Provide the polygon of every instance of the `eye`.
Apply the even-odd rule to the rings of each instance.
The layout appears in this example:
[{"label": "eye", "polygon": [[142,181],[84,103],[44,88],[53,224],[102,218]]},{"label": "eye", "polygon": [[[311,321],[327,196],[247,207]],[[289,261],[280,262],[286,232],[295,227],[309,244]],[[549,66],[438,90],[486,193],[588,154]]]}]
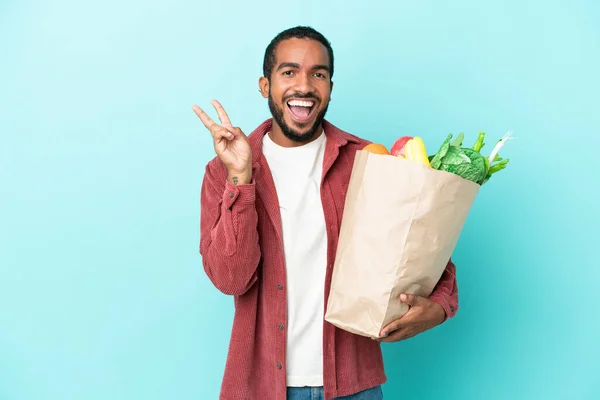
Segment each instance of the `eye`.
[{"label": "eye", "polygon": [[293,74],[293,71],[289,70],[286,71],[285,72],[284,70],[283,75],[290,76]]},{"label": "eye", "polygon": [[326,76],[322,73],[321,73],[318,72],[314,74],[316,77],[321,78],[326,78]]}]

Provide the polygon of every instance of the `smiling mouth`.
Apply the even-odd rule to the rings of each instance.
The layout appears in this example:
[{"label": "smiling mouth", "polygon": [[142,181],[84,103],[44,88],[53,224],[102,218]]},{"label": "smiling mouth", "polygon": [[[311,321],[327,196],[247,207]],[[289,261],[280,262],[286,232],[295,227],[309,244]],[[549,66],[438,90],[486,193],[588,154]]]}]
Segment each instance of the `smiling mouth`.
[{"label": "smiling mouth", "polygon": [[293,120],[302,123],[306,122],[310,120],[316,108],[316,100],[309,100],[293,99],[286,102],[290,112]]}]

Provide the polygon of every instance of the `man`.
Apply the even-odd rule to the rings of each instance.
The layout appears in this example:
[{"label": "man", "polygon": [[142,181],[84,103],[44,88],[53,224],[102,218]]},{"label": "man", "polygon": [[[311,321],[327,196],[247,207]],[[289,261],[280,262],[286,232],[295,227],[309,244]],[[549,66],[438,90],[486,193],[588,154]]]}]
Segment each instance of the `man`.
[{"label": "man", "polygon": [[297,27],[279,33],[267,47],[259,87],[262,96],[267,99],[273,118],[265,121],[248,136],[232,124],[221,104],[213,100],[221,124],[216,123],[198,106],[192,107],[213,137],[216,156],[207,164],[201,192],[201,231],[200,250],[205,271],[213,284],[224,293],[234,296],[235,312],[230,344],[220,396],[222,400],[253,400],[352,399],[373,400],[382,398],[381,385],[386,381],[380,342],[401,341],[438,325],[458,311],[455,266],[450,262],[431,296],[427,299],[411,295],[401,296],[401,300],[410,306],[408,313],[382,330],[386,337],[375,340],[346,332],[326,322],[324,318],[345,197],[355,153],[371,142],[342,131],[324,119],[333,87],[334,59],[330,44],[319,32],[307,27]]}]

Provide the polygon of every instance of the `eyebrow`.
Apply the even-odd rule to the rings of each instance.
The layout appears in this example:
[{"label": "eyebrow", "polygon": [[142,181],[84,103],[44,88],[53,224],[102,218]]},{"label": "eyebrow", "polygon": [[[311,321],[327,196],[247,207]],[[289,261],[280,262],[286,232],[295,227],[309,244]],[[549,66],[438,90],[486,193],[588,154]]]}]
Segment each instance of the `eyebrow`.
[{"label": "eyebrow", "polygon": [[[281,69],[290,67],[291,68],[300,68],[300,65],[297,63],[288,62],[284,62],[278,66],[277,71],[281,70]],[[329,66],[325,65],[315,65],[311,68],[314,70],[324,70],[328,72],[330,71],[330,70]]]}]

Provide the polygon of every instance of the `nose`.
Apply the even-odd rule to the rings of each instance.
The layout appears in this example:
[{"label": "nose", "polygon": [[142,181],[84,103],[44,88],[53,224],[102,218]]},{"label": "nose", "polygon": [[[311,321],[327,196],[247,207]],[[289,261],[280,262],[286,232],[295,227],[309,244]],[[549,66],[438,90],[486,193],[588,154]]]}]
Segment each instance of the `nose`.
[{"label": "nose", "polygon": [[295,89],[299,92],[305,94],[312,93],[314,88],[313,89],[312,83],[308,74],[304,73],[299,73],[298,75],[297,73],[297,78],[295,84]]}]

